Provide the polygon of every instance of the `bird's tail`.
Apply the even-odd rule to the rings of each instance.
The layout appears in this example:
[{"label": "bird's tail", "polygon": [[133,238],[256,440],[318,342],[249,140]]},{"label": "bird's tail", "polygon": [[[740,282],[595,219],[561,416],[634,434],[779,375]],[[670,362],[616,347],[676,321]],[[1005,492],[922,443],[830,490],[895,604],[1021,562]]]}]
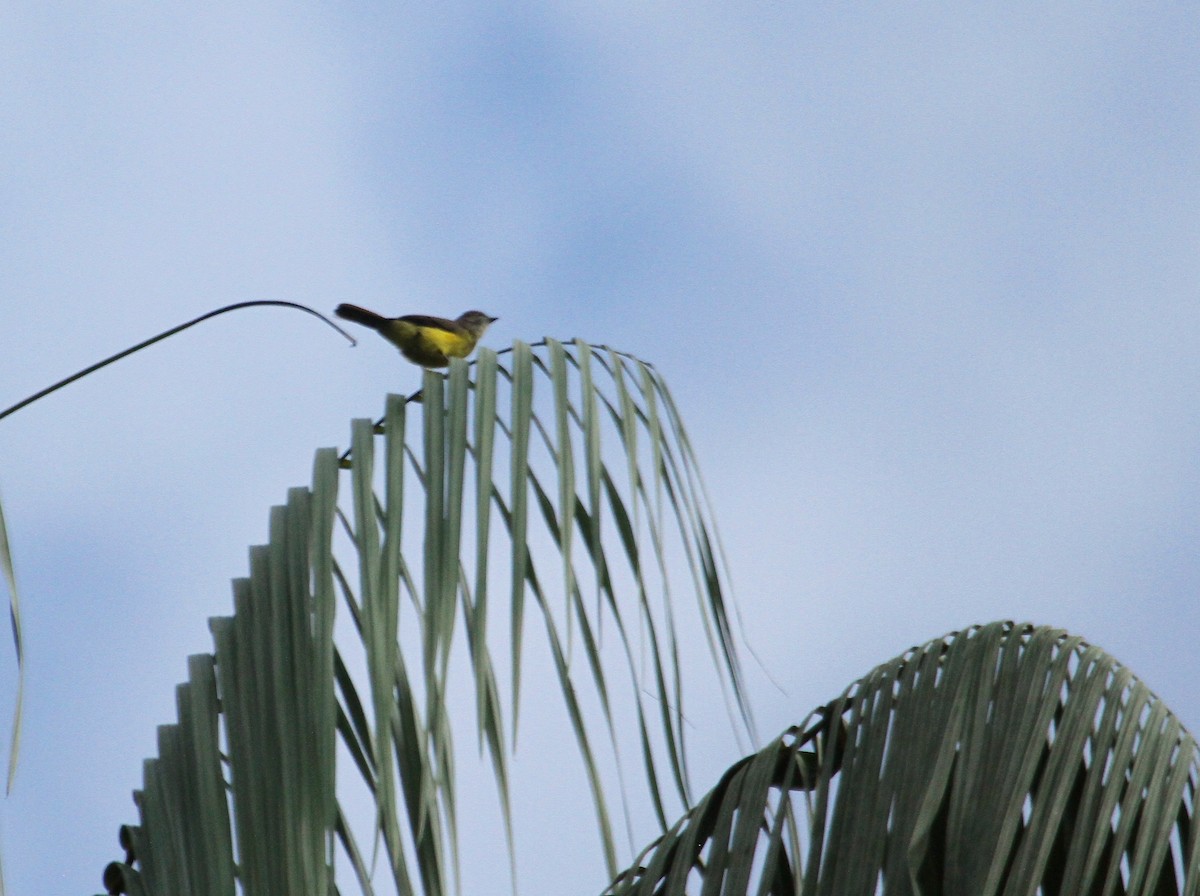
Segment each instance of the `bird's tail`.
[{"label": "bird's tail", "polygon": [[350,304],[339,304],[335,309],[334,313],[339,317],[377,330],[389,323],[390,319],[369,310]]}]

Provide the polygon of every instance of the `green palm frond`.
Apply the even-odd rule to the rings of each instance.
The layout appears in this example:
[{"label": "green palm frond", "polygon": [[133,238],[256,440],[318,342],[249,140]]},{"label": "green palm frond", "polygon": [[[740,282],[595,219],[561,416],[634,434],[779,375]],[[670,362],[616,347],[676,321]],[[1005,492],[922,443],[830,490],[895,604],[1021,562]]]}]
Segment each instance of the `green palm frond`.
[{"label": "green palm frond", "polygon": [[[293,490],[286,506],[273,509],[269,545],[251,550],[250,578],[235,582],[235,615],[213,620],[214,654],[191,659],[189,683],[180,687],[180,723],[162,728],[160,758],[148,762],[131,859],[109,871],[149,893],[233,893],[235,875],[243,893],[330,893],[334,863],[349,868],[363,893],[372,893],[382,857],[390,893],[453,893],[457,874],[456,736],[446,704],[465,664],[475,718],[473,741],[490,759],[512,851],[508,762],[517,734],[527,646],[540,628],[553,685],[540,688],[541,701],[558,692],[584,765],[610,875],[618,869],[606,780],[623,750],[641,757],[643,782],[661,822],[689,805],[680,638],[705,640],[740,724],[750,725],[727,607],[728,580],[691,447],[665,384],[651,366],[608,348],[548,340],[537,347],[518,342],[509,354],[481,350],[475,363],[454,362],[446,374],[426,372],[418,398],[389,397],[382,422],[355,421],[345,476],[332,449],[318,452],[312,488]],[[374,808],[365,826],[340,796],[344,787],[366,792]],[[676,595],[692,591],[692,611]]]},{"label": "green palm frond", "polygon": [[[20,605],[15,569],[2,506],[0,506],[0,578],[5,584],[5,589],[8,593],[10,621],[17,667],[17,674],[7,776],[6,793],[12,792],[18,762],[23,710],[25,671],[24,662],[23,633],[21,620]],[[5,890],[2,868],[0,868],[0,896],[4,896]]]},{"label": "green palm frond", "polygon": [[702,894],[999,894],[1171,896],[1200,893],[1200,824],[1195,817],[1200,768],[1195,741],[1157,698],[1125,668],[1103,651],[1057,629],[994,623],[934,640],[876,668],[803,723],[731,768],[712,791],[655,843],[606,892],[612,896]]},{"label": "green palm frond", "polygon": [[[9,615],[17,667],[17,678],[7,776],[6,792],[11,792],[18,762],[24,691],[24,671],[23,627],[21,622],[20,603],[15,570],[2,506],[0,506],[0,578],[4,581],[9,597]],[[3,892],[2,876],[0,876],[0,896]]]}]

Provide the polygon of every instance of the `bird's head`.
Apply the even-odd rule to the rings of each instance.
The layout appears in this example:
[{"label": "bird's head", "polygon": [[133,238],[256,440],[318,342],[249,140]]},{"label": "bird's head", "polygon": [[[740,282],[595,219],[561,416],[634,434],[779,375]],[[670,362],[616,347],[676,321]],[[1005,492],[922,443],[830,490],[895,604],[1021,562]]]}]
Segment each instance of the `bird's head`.
[{"label": "bird's head", "polygon": [[456,322],[474,335],[476,339],[480,338],[489,326],[499,318],[492,317],[483,312],[476,310],[472,310],[462,314],[458,317]]}]

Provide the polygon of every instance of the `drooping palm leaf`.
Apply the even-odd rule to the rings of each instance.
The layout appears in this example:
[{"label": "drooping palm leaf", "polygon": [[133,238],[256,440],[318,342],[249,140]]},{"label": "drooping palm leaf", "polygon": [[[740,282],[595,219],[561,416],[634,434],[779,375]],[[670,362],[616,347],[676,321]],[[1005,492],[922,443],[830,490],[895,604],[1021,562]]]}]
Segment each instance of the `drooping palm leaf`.
[{"label": "drooping palm leaf", "polygon": [[1105,652],[1057,629],[994,623],[937,639],[876,668],[796,728],[729,769],[717,786],[617,879],[607,894],[836,894],[842,896],[933,894],[1080,896],[1107,894],[1163,896],[1200,893],[1200,821],[1195,817],[1200,768],[1195,741],[1144,684]]},{"label": "drooping palm leaf", "polygon": [[[661,820],[689,804],[679,620],[691,613],[707,638],[722,685],[749,722],[726,604],[727,583],[691,449],[663,379],[648,365],[610,349],[548,341],[538,347],[517,343],[508,359],[482,349],[477,363],[454,362],[446,375],[427,371],[418,401],[391,396],[381,426],[356,422],[341,492],[333,452],[319,452],[312,490],[296,490],[272,516],[271,543],[251,552],[251,576],[235,584],[235,616],[213,620],[214,655],[193,660],[186,719],[163,729],[164,753],[147,768],[134,861],[114,865],[110,872],[150,892],[232,892],[234,859],[242,893],[328,892],[338,855],[354,876],[336,878],[371,893],[380,858],[395,893],[453,893],[457,857],[456,733],[446,708],[457,653],[468,666],[477,730],[472,737],[490,757],[503,814],[509,824],[508,761],[517,729],[528,623],[538,618],[550,664],[590,785],[610,874],[618,868],[605,778],[623,748],[640,755],[646,788]],[[365,826],[339,795],[356,784],[375,807]],[[695,604],[672,604],[681,581],[691,583]],[[512,673],[506,683],[492,661],[505,656]],[[619,710],[610,696],[618,687],[629,694]],[[341,753],[338,795],[334,797],[335,755]],[[214,779],[228,782],[228,797],[213,790]],[[347,608],[334,632],[334,607]]]},{"label": "drooping palm leaf", "polygon": [[[17,680],[6,783],[6,792],[11,792],[18,762],[24,692],[24,651],[19,596],[13,559],[2,507],[0,505],[0,578],[4,581],[8,594],[10,623],[17,665]],[[4,893],[2,874],[0,876],[0,896]]]}]

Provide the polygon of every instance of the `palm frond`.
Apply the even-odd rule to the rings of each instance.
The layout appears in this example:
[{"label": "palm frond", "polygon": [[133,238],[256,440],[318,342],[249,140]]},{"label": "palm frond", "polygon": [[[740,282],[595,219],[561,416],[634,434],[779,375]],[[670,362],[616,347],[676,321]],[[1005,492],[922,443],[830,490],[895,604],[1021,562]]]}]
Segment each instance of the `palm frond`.
[{"label": "palm frond", "polygon": [[939,638],[876,668],[802,723],[728,770],[714,789],[616,879],[606,894],[877,894],[1000,894],[1169,896],[1200,893],[1200,825],[1194,817],[1200,772],[1195,741],[1146,686],[1104,651],[1058,629],[996,622]]},{"label": "palm frond", "polygon": [[[511,846],[508,760],[516,738],[530,618],[540,619],[546,657],[585,771],[610,875],[618,869],[607,784],[623,750],[635,750],[660,821],[689,804],[679,623],[686,614],[708,641],[720,681],[749,724],[727,603],[728,582],[690,447],[664,381],[649,365],[608,348],[549,340],[536,347],[517,342],[507,360],[485,348],[473,364],[454,361],[447,374],[426,372],[419,397],[390,396],[382,423],[355,421],[344,484],[333,451],[318,452],[312,488],[292,490],[287,506],[273,510],[270,544],[251,550],[251,576],[235,583],[235,614],[212,622],[214,655],[194,658],[178,725],[163,728],[162,753],[147,766],[134,860],[109,869],[149,892],[232,892],[234,873],[244,893],[330,892],[338,856],[362,892],[373,892],[379,856],[386,861],[389,891],[435,895],[454,892],[457,869],[456,743],[447,708],[457,668],[467,668],[478,745],[489,757]],[[345,789],[365,792],[374,809],[365,823],[341,795]],[[691,582],[695,612],[673,603],[677,580]],[[613,701],[615,688],[627,689],[628,700]],[[335,627],[335,606],[347,608]],[[337,776],[335,756],[348,760]]]},{"label": "palm frond", "polygon": [[[0,577],[5,583],[9,598],[9,615],[17,666],[17,679],[7,775],[6,792],[11,793],[18,763],[23,708],[25,669],[24,663],[23,630],[21,620],[19,595],[13,559],[2,507],[0,504]],[[4,894],[3,877],[0,873],[0,896]]]}]

